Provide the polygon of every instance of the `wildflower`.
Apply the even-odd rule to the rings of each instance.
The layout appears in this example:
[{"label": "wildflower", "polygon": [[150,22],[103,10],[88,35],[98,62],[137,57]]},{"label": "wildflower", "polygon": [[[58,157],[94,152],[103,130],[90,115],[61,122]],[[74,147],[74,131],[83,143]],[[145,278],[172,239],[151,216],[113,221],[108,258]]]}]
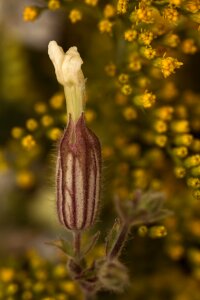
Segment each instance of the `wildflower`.
[{"label": "wildflower", "polygon": [[199,154],[195,154],[197,155],[193,155],[188,157],[187,158],[184,162],[185,167],[188,168],[196,167],[196,166],[200,165],[200,156]]},{"label": "wildflower", "polygon": [[183,147],[177,147],[173,148],[173,154],[178,157],[183,158],[187,156],[188,154],[188,149],[187,148],[182,146]]},{"label": "wildflower", "polygon": [[43,102],[36,102],[34,107],[34,111],[35,109],[36,113],[41,114],[45,113],[47,111],[47,107],[45,103]]},{"label": "wildflower", "polygon": [[170,47],[174,48],[178,46],[180,42],[180,39],[178,35],[176,34],[171,33],[167,35],[164,37],[164,44]]},{"label": "wildflower", "polygon": [[165,57],[161,59],[160,63],[161,67],[161,71],[163,74],[165,78],[169,76],[173,73],[174,73],[175,69],[178,68],[183,65],[183,63],[178,61],[178,60],[172,57],[166,57],[165,59]]},{"label": "wildflower", "polygon": [[64,97],[63,93],[58,93],[56,94],[51,98],[49,102],[50,102],[50,106],[54,109],[60,109],[62,106],[64,101]]},{"label": "wildflower", "polygon": [[124,34],[124,39],[129,42],[131,42],[136,39],[137,35],[137,31],[132,29],[128,29],[130,30],[126,30]]},{"label": "wildflower", "polygon": [[118,78],[119,82],[123,84],[128,82],[129,80],[129,75],[127,74],[123,73],[119,75]]},{"label": "wildflower", "polygon": [[167,127],[166,121],[165,123],[163,120],[157,120],[153,123],[155,124],[153,125],[156,132],[161,133],[162,133],[166,132],[168,128]]},{"label": "wildflower", "polygon": [[51,10],[56,10],[60,8],[61,6],[60,0],[49,0],[48,4],[48,8]]},{"label": "wildflower", "polygon": [[189,178],[188,178],[187,182],[188,186],[195,189],[199,189],[200,187],[200,179],[195,177],[191,177]]},{"label": "wildflower", "polygon": [[98,25],[99,29],[101,33],[111,33],[113,24],[108,19],[104,19],[100,21]]},{"label": "wildflower", "polygon": [[154,37],[152,32],[150,31],[143,31],[145,32],[141,32],[139,36],[139,42],[147,46],[149,46],[151,42],[152,42]]},{"label": "wildflower", "polygon": [[128,84],[126,84],[122,86],[121,91],[124,95],[128,96],[129,95],[132,93],[132,87]]},{"label": "wildflower", "polygon": [[171,120],[173,111],[174,111],[173,107],[169,106],[164,106],[162,107],[157,109],[156,112],[156,116],[161,119],[165,121],[167,121]]},{"label": "wildflower", "polygon": [[71,47],[65,54],[62,49],[53,41],[49,43],[49,55],[54,65],[58,83],[63,84],[67,103],[68,125],[64,132],[59,145],[57,164],[57,209],[60,222],[69,229],[76,230],[86,229],[94,223],[98,208],[100,188],[101,160],[101,149],[99,141],[93,132],[86,127],[84,118],[85,86],[85,80],[81,68],[83,62],[78,52],[76,47]]},{"label": "wildflower", "polygon": [[32,135],[25,135],[27,136],[23,137],[21,143],[22,145],[25,149],[30,150],[36,146],[36,142],[33,137]]},{"label": "wildflower", "polygon": [[197,13],[200,9],[200,4],[199,0],[190,0],[192,1],[188,0],[190,1],[185,1],[184,5],[183,6],[187,11],[193,13]]},{"label": "wildflower", "polygon": [[11,134],[13,138],[18,139],[22,137],[23,133],[23,129],[20,127],[13,127],[11,131]]},{"label": "wildflower", "polygon": [[82,14],[80,10],[76,9],[72,9],[70,12],[69,17],[70,20],[73,24],[76,23],[82,19]]},{"label": "wildflower", "polygon": [[131,71],[138,71],[140,70],[142,66],[141,61],[139,57],[135,55],[134,55],[130,57],[128,67]]},{"label": "wildflower", "polygon": [[143,225],[139,227],[138,230],[138,235],[141,237],[145,237],[147,235],[148,231],[148,230],[147,226]]},{"label": "wildflower", "polygon": [[178,11],[175,8],[171,7],[166,7],[168,8],[164,8],[163,13],[163,17],[170,22],[175,22],[173,23],[177,22],[177,21],[179,17]]},{"label": "wildflower", "polygon": [[131,106],[128,106],[124,108],[123,113],[124,118],[128,121],[129,121],[133,120],[137,118],[137,113],[135,109]]},{"label": "wildflower", "polygon": [[115,76],[116,72],[116,65],[112,63],[109,63],[109,64],[105,66],[105,72],[106,72],[108,76],[112,77]]},{"label": "wildflower", "polygon": [[141,52],[145,58],[149,59],[149,60],[153,59],[156,55],[156,50],[150,47],[146,48],[148,47],[143,48],[145,47],[141,48]]},{"label": "wildflower", "polygon": [[138,105],[139,105],[147,109],[152,107],[155,103],[156,99],[156,96],[151,92],[146,91],[144,94],[140,95],[137,96],[133,98],[135,104]]},{"label": "wildflower", "polygon": [[60,138],[62,134],[61,130],[59,128],[55,127],[51,129],[50,129],[48,133],[48,137],[52,140],[55,141],[59,139],[60,139]]},{"label": "wildflower", "polygon": [[116,11],[114,6],[110,4],[106,4],[108,5],[105,5],[103,13],[104,13],[104,17],[107,18],[111,18],[115,15]]},{"label": "wildflower", "polygon": [[24,188],[29,188],[33,186],[35,182],[35,178],[33,172],[32,172],[28,170],[23,170],[19,172],[18,173],[16,177],[16,182],[19,187]]},{"label": "wildflower", "polygon": [[200,200],[200,190],[197,190],[193,191],[193,197],[198,200]]},{"label": "wildflower", "polygon": [[30,120],[29,118],[26,122],[26,125],[27,129],[31,131],[35,131],[38,127],[38,124],[36,120],[32,118]]},{"label": "wildflower", "polygon": [[37,7],[33,6],[28,6],[24,8],[23,15],[23,20],[28,22],[29,21],[35,21],[39,15],[39,9]]},{"label": "wildflower", "polygon": [[92,6],[96,6],[98,4],[98,0],[85,0],[85,3]]},{"label": "wildflower", "polygon": [[41,123],[44,127],[48,127],[52,125],[54,121],[52,117],[48,115],[44,115],[44,117],[43,115],[41,119]]},{"label": "wildflower", "polygon": [[173,121],[171,124],[171,129],[173,132],[180,133],[187,133],[189,130],[189,122],[186,120],[180,120],[176,121]]},{"label": "wildflower", "polygon": [[145,5],[140,5],[138,9],[134,12],[132,17],[130,18],[134,18],[134,14],[135,15],[136,21],[139,22],[147,23],[148,24],[153,23],[154,19],[154,12],[152,7],[144,6]]},{"label": "wildflower", "polygon": [[193,39],[187,39],[183,41],[181,45],[181,47],[182,51],[186,54],[193,54],[197,52],[197,47],[196,47]]},{"label": "wildflower", "polygon": [[117,5],[117,13],[120,14],[125,14],[127,11],[128,5],[128,1],[130,0],[118,0]]},{"label": "wildflower", "polygon": [[185,177],[186,173],[186,169],[182,167],[176,167],[174,170],[175,175],[177,178],[181,178]]},{"label": "wildflower", "polygon": [[174,143],[178,146],[182,146],[180,145],[186,146],[190,146],[193,140],[193,136],[189,134],[183,134],[175,136],[174,141]]},{"label": "wildflower", "polygon": [[166,226],[159,225],[161,226],[154,226],[149,229],[149,237],[152,238],[161,238],[166,236],[167,235],[167,231],[165,227]]},{"label": "wildflower", "polygon": [[156,135],[155,139],[155,143],[160,147],[164,147],[166,145],[167,141],[167,136],[165,135]]}]

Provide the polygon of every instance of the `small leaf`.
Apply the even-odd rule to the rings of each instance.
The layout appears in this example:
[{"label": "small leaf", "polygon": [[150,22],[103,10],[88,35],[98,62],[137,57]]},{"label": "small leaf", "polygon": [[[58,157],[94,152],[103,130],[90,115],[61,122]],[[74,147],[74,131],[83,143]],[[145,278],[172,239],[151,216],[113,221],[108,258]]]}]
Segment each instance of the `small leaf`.
[{"label": "small leaf", "polygon": [[121,228],[120,224],[120,220],[118,219],[116,219],[114,224],[111,230],[106,238],[106,255],[108,254],[113,247],[114,243],[115,242]]},{"label": "small leaf", "polygon": [[63,251],[67,256],[72,257],[73,255],[73,250],[69,242],[63,239],[61,239],[54,241],[50,242],[46,242],[47,245],[50,245],[55,247]]},{"label": "small leaf", "polygon": [[100,231],[97,232],[97,233],[92,236],[94,237],[92,237],[90,242],[85,246],[81,252],[81,257],[83,257],[89,253],[94,247],[96,244],[98,240],[100,235]]}]

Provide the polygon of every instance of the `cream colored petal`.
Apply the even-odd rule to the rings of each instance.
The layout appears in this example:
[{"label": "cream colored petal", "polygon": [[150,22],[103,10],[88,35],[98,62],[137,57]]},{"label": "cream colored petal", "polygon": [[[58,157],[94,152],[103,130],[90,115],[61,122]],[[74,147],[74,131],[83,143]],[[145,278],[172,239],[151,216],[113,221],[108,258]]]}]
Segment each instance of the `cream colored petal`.
[{"label": "cream colored petal", "polygon": [[50,58],[53,63],[54,66],[57,79],[60,84],[64,85],[64,82],[62,70],[62,66],[64,59],[64,57],[65,55],[63,50],[62,47],[58,46],[59,45],[55,42],[57,41],[51,41],[48,46],[48,53]]}]

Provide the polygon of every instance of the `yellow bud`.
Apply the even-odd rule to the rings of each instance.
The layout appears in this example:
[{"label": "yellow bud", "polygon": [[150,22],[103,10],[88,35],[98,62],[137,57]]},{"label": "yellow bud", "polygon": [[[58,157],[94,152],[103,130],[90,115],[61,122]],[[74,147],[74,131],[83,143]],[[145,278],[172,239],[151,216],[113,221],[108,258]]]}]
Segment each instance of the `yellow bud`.
[{"label": "yellow bud", "polygon": [[154,226],[149,229],[149,237],[154,239],[159,238],[165,237],[167,235],[167,231],[165,227],[166,226],[159,225],[161,226]]},{"label": "yellow bud", "polygon": [[177,178],[181,178],[185,177],[186,173],[186,169],[182,167],[176,167],[174,170],[175,175]]},{"label": "yellow bud", "polygon": [[128,96],[129,95],[132,93],[132,87],[128,84],[126,84],[122,86],[121,91],[124,95]]},{"label": "yellow bud", "polygon": [[35,21],[37,18],[39,14],[39,9],[37,7],[33,6],[28,6],[24,8],[23,15],[23,20],[27,22],[31,21]]},{"label": "yellow bud", "polygon": [[48,8],[51,10],[56,10],[60,8],[61,6],[60,0],[49,0],[48,4]]},{"label": "yellow bud", "polygon": [[178,157],[183,158],[187,156],[188,154],[188,149],[185,147],[174,147],[176,148],[172,148],[174,149],[172,150],[174,155]]},{"label": "yellow bud", "polygon": [[165,122],[162,120],[157,120],[154,122],[154,126],[153,126],[156,132],[161,133],[163,133],[167,131],[167,126],[166,122]]},{"label": "yellow bud", "polygon": [[36,142],[33,137],[32,135],[26,135],[26,136],[22,138],[21,142],[23,147],[28,150],[30,150],[36,146]]},{"label": "yellow bud", "polygon": [[31,118],[32,119],[28,119],[26,122],[26,125],[27,129],[31,131],[35,131],[38,127],[38,123],[35,119]]},{"label": "yellow bud", "polygon": [[198,200],[200,200],[200,190],[197,190],[193,191],[193,197]]},{"label": "yellow bud", "polygon": [[183,134],[175,136],[174,141],[174,143],[178,146],[190,146],[192,142],[193,138],[193,136],[189,134]]},{"label": "yellow bud", "polygon": [[141,237],[145,237],[147,235],[148,231],[148,230],[147,226],[143,225],[144,226],[140,226],[138,229],[138,235]]},{"label": "yellow bud", "polygon": [[52,117],[48,115],[44,115],[41,119],[41,123],[44,127],[48,127],[52,125],[53,123],[53,118]]},{"label": "yellow bud", "polygon": [[112,29],[113,23],[111,22],[107,19],[104,19],[100,21],[98,25],[98,27],[101,33],[111,33]]},{"label": "yellow bud", "polygon": [[155,137],[155,142],[158,146],[163,147],[166,145],[168,139],[167,136],[163,135],[158,135],[156,136]]},{"label": "yellow bud", "polygon": [[59,139],[61,137],[62,131],[58,128],[54,127],[56,128],[52,128],[48,133],[48,137],[52,140],[55,141]]},{"label": "yellow bud", "polygon": [[128,106],[124,108],[123,113],[124,118],[128,121],[129,121],[133,120],[137,118],[137,113],[135,109],[131,106]]},{"label": "yellow bud", "polygon": [[37,102],[34,107],[34,109],[38,114],[42,114],[46,112],[47,111],[47,107],[45,103],[43,102]]},{"label": "yellow bud", "polygon": [[171,124],[171,130],[177,133],[187,133],[189,130],[189,122],[186,120],[181,120],[179,121],[173,121]]},{"label": "yellow bud", "polygon": [[54,109],[60,109],[62,106],[65,100],[64,95],[63,93],[58,93],[56,94],[51,98],[49,102],[50,102],[50,106]]},{"label": "yellow bud", "polygon": [[13,138],[18,139],[22,137],[23,133],[24,130],[20,127],[13,127],[11,131],[11,134]]},{"label": "yellow bud", "polygon": [[76,23],[82,19],[82,12],[80,10],[76,9],[72,9],[69,14],[69,18],[71,22],[71,23],[75,24]]},{"label": "yellow bud", "polygon": [[106,18],[110,18],[114,16],[116,12],[115,9],[115,7],[113,5],[109,4],[107,4],[104,8],[104,12],[103,10],[104,14],[105,19]]},{"label": "yellow bud", "polygon": [[131,42],[136,39],[137,35],[137,31],[132,29],[128,29],[130,30],[125,31],[124,35],[124,39],[129,42]]},{"label": "yellow bud", "polygon": [[195,154],[197,155],[189,156],[186,160],[185,158],[184,164],[186,168],[189,168],[194,167],[200,165],[200,156],[199,154]]},{"label": "yellow bud", "polygon": [[17,174],[16,179],[17,185],[22,188],[28,188],[32,187],[35,182],[35,178],[34,174],[30,171],[26,170],[22,170],[24,171],[21,171]]},{"label": "yellow bud", "polygon": [[199,189],[200,187],[200,179],[199,178],[191,177],[189,179],[188,177],[187,184],[188,186],[195,189]]}]

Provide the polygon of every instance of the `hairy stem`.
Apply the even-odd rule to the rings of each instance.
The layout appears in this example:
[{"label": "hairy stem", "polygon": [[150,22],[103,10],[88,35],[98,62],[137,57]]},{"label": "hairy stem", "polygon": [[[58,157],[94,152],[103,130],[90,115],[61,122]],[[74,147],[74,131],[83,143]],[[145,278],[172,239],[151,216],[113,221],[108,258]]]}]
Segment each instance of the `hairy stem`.
[{"label": "hairy stem", "polygon": [[73,235],[74,251],[75,257],[78,261],[80,260],[80,256],[81,244],[81,232],[79,231],[75,231],[74,230]]},{"label": "hairy stem", "polygon": [[129,224],[125,222],[125,223],[122,224],[120,233],[119,234],[117,238],[113,247],[108,256],[111,259],[113,259],[119,256],[122,249],[127,238],[129,232],[129,228],[130,228]]}]

